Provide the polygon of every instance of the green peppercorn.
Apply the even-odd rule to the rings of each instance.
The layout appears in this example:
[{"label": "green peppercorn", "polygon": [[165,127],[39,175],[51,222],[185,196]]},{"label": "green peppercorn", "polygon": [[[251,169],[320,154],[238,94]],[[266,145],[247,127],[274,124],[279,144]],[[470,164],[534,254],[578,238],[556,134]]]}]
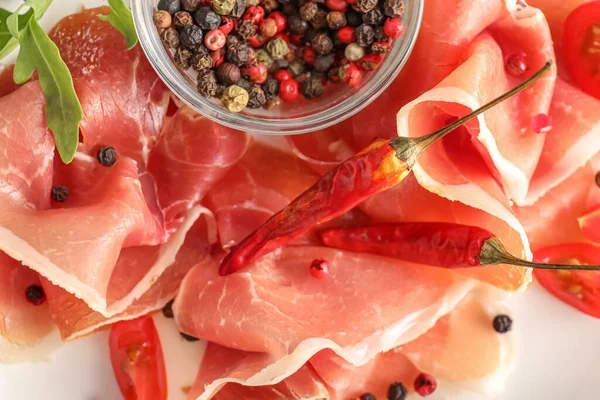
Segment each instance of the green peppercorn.
[{"label": "green peppercorn", "polygon": [[179,47],[180,43],[180,41],[179,34],[175,28],[171,27],[166,29],[160,35],[162,43],[168,48],[172,48],[173,49]]},{"label": "green peppercorn", "polygon": [[212,59],[208,53],[200,52],[195,52],[190,59],[190,65],[194,70],[198,71],[202,71],[208,69],[212,67]]},{"label": "green peppercorn", "polygon": [[245,108],[248,103],[249,97],[248,92],[244,89],[236,85],[232,85],[227,87],[221,97],[221,99],[226,109],[232,112],[240,112]]},{"label": "green peppercorn", "polygon": [[305,72],[305,64],[302,60],[298,59],[294,59],[294,60],[290,62],[288,66],[288,70],[292,75],[293,77],[297,77],[303,73]]},{"label": "green peppercorn", "polygon": [[176,66],[183,70],[186,70],[190,68],[190,62],[192,54],[190,50],[180,46],[181,47],[178,47],[174,55],[174,62]]},{"label": "green peppercorn", "polygon": [[212,0],[211,5],[215,12],[221,15],[226,15],[230,14],[233,9],[235,4],[235,0]]},{"label": "green peppercorn", "polygon": [[345,58],[349,61],[354,62],[359,60],[363,58],[365,54],[365,52],[364,48],[360,46],[356,43],[351,43],[346,46],[344,53]]},{"label": "green peppercorn", "polygon": [[271,68],[272,64],[273,64],[273,60],[270,56],[265,50],[261,49],[257,50],[256,53],[255,58],[258,64],[264,64],[267,69]]},{"label": "green peppercorn", "polygon": [[301,93],[305,98],[310,100],[322,96],[324,93],[324,89],[322,84],[321,79],[312,77],[310,77],[303,81],[300,89]]},{"label": "green peppercorn", "polygon": [[267,51],[273,59],[280,59],[286,56],[290,51],[288,44],[280,37],[276,37],[268,42],[265,47]]}]

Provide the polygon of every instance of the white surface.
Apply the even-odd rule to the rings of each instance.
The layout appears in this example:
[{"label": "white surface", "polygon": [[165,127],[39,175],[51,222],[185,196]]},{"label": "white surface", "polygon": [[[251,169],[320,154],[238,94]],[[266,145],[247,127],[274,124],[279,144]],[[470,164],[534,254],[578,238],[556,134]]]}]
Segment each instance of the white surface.
[{"label": "white surface", "polygon": [[[501,400],[591,400],[600,398],[600,347],[598,341],[600,334],[600,321],[577,312],[554,299],[534,282],[526,293],[515,295],[510,301],[514,314],[515,327],[518,331],[521,341],[519,358],[516,371],[512,376]],[[9,365],[0,365],[0,400],[119,400],[120,395],[113,376],[108,353],[107,332],[99,333],[64,346],[54,354],[52,363]],[[162,339],[168,373],[170,400],[186,399],[180,388],[192,384],[203,349],[201,342],[191,343],[181,339],[172,321],[157,315],[156,321]],[[102,0],[55,0],[41,24],[46,28],[51,27],[61,16],[77,11],[82,5],[93,6],[106,3]],[[20,0],[0,0],[1,6],[13,10]]]}]

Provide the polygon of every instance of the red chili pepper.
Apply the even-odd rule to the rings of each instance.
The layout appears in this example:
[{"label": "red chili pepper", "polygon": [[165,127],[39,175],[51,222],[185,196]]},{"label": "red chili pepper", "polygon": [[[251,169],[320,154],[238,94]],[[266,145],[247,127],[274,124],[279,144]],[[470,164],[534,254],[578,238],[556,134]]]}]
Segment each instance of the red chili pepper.
[{"label": "red chili pepper", "polygon": [[400,259],[411,262],[452,269],[503,264],[507,264],[540,269],[567,269],[594,270],[600,267],[585,265],[532,263],[510,255],[499,240],[491,232],[479,227],[453,223],[433,222],[404,222],[406,223],[387,224],[353,228],[336,228],[324,230],[319,233],[324,245],[344,250],[377,254]]},{"label": "red chili pepper", "polygon": [[282,246],[294,237],[302,233],[317,224],[325,222],[351,209],[372,195],[388,189],[400,183],[409,173],[421,152],[453,130],[529,86],[551,68],[552,63],[548,62],[545,66],[525,82],[477,110],[441,129],[433,133],[418,138],[400,137],[390,140],[380,140],[376,141],[352,157],[335,167],[325,175],[314,185],[273,216],[259,228],[236,245],[224,259],[219,269],[220,275],[227,275],[237,271],[258,258]]},{"label": "red chili pepper", "polygon": [[[549,292],[560,300],[584,313],[596,318],[600,318],[600,272],[594,271],[574,271],[562,270],[556,271],[539,269],[534,271],[534,275],[540,284]],[[564,244],[543,248],[534,252],[534,261],[542,263],[551,262],[565,262],[584,265],[595,264],[600,264],[600,247],[587,243],[579,243],[577,244]]]}]

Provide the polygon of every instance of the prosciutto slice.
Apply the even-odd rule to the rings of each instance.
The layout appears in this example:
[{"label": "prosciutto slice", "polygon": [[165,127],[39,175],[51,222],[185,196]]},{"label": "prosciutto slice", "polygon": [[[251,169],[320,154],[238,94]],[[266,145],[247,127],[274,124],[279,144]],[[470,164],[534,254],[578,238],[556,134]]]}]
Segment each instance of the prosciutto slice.
[{"label": "prosciutto slice", "polygon": [[[402,382],[411,392],[413,381],[420,372],[426,372],[435,376],[439,383],[437,394],[475,394],[493,396],[498,394],[515,364],[516,348],[514,333],[500,336],[493,330],[491,321],[495,315],[506,311],[502,305],[494,301],[483,302],[480,295],[469,294],[447,315],[439,319],[431,329],[417,339],[376,356],[363,365],[353,365],[329,349],[321,351],[312,356],[308,362],[283,381],[258,381],[265,355],[235,350],[211,343],[207,348],[197,379],[188,396],[189,400],[214,398],[226,400],[238,398],[265,399],[342,399],[356,398],[364,393],[369,392],[380,398],[386,398],[389,385],[394,382]],[[217,380],[226,383],[212,398],[210,391]],[[464,364],[464,368],[456,368],[457,363]]]}]

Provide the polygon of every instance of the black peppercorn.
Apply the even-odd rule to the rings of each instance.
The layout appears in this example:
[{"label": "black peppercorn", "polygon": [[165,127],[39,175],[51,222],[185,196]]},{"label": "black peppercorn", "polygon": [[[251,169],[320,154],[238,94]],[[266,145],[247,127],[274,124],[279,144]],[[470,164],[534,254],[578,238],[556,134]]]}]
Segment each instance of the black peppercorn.
[{"label": "black peppercorn", "polygon": [[299,15],[299,9],[296,5],[289,3],[288,4],[284,4],[282,9],[284,14],[288,16],[288,17],[294,15]]},{"label": "black peppercorn", "polygon": [[157,9],[159,10],[163,10],[168,12],[171,14],[173,14],[181,10],[181,4],[180,0],[160,0],[157,5]]},{"label": "black peppercorn", "polygon": [[207,54],[197,53],[193,53],[190,59],[190,65],[193,69],[197,71],[201,71],[212,67],[212,58]]},{"label": "black peppercorn", "polygon": [[300,90],[302,94],[305,98],[310,100],[322,96],[324,93],[324,89],[320,78],[308,77],[302,84]]},{"label": "black peppercorn", "polygon": [[346,12],[346,17],[347,25],[351,27],[355,28],[359,26],[363,23],[362,16],[363,15],[353,10],[348,10],[347,14]]},{"label": "black peppercorn", "polygon": [[404,0],[385,0],[383,6],[384,12],[386,16],[394,18],[400,18],[404,14],[405,10]]},{"label": "black peppercorn", "polygon": [[42,287],[38,285],[31,285],[27,287],[25,292],[27,300],[34,305],[40,305],[44,303],[46,299],[45,293]]},{"label": "black peppercorn", "polygon": [[495,331],[499,333],[505,333],[509,332],[512,328],[513,321],[512,320],[508,315],[498,315],[494,318],[493,322],[493,326]]},{"label": "black peppercorn", "polygon": [[327,20],[327,12],[323,10],[318,10],[315,16],[309,21],[312,27],[317,30],[325,28],[327,28],[328,25]]},{"label": "black peppercorn", "polygon": [[270,99],[277,96],[279,91],[279,81],[273,78],[267,78],[267,80],[262,84],[262,88],[264,92],[267,99]]},{"label": "black peppercorn", "polygon": [[193,12],[197,10],[200,5],[200,0],[181,0],[181,8],[186,11],[191,12]]},{"label": "black peppercorn", "polygon": [[370,11],[377,6],[378,0],[357,0],[356,2],[356,6],[359,11],[363,13],[368,13],[366,12]]},{"label": "black peppercorn", "polygon": [[309,26],[304,36],[304,40],[306,45],[310,46],[313,38],[317,35],[318,31],[317,31],[311,26]]},{"label": "black peppercorn", "polygon": [[174,318],[172,307],[174,300],[171,300],[163,307],[162,312],[165,318]]},{"label": "black peppercorn", "polygon": [[408,393],[406,389],[402,383],[396,382],[390,385],[388,389],[387,396],[388,400],[405,400],[407,397]]},{"label": "black peppercorn", "polygon": [[239,67],[232,63],[228,62],[223,62],[218,68],[216,74],[217,80],[218,82],[227,86],[237,83],[241,78],[241,73]]},{"label": "black peppercorn", "polygon": [[174,57],[174,62],[177,67],[183,70],[185,70],[189,69],[190,65],[190,61],[193,53],[189,50],[183,47],[179,47],[176,51],[173,57]]},{"label": "black peppercorn", "polygon": [[180,35],[180,42],[182,46],[188,49],[193,49],[198,46],[202,44],[203,34],[202,30],[199,26],[193,25],[188,25],[181,28]]},{"label": "black peppercorn", "polygon": [[314,18],[319,10],[318,5],[313,2],[308,2],[301,6],[299,10],[300,16],[303,20],[308,21],[309,21]]},{"label": "black peppercorn", "polygon": [[54,186],[52,189],[51,194],[51,198],[56,202],[60,202],[60,203],[64,202],[69,198],[70,194],[70,190],[65,186]]},{"label": "black peppercorn", "polygon": [[334,64],[335,58],[332,54],[327,54],[329,55],[320,55],[316,57],[313,66],[316,71],[323,72],[327,72],[331,67]]},{"label": "black peppercorn", "polygon": [[246,40],[256,34],[256,27],[251,21],[247,20],[244,20],[240,22],[239,21],[236,27],[236,32],[238,36],[244,40]]},{"label": "black peppercorn", "polygon": [[239,44],[240,44],[240,39],[237,37],[233,35],[227,35],[226,38],[226,46],[227,48],[231,47],[236,46]]},{"label": "black peppercorn", "polygon": [[240,87],[248,91],[250,91],[251,85],[249,81],[247,79],[241,78],[236,84]]},{"label": "black peppercorn", "polygon": [[379,7],[375,7],[375,8],[368,12],[364,14],[363,15],[363,22],[368,25],[380,25],[383,23],[384,19],[383,11]]},{"label": "black peppercorn", "polygon": [[199,339],[193,336],[186,334],[182,332],[180,332],[181,336],[187,341],[192,342],[199,341]]},{"label": "black peppercorn", "polygon": [[203,96],[208,98],[216,96],[218,91],[218,85],[215,73],[212,69],[209,69],[199,72],[197,79],[197,89],[199,93]]},{"label": "black peppercorn", "polygon": [[190,13],[189,13],[185,11],[180,11],[176,13],[175,13],[173,17],[173,25],[177,28],[182,28],[186,26],[194,24],[193,23],[193,18]]},{"label": "black peppercorn", "polygon": [[110,146],[106,146],[99,149],[97,153],[97,159],[101,165],[109,167],[113,166],[117,160],[117,155],[116,150]]},{"label": "black peppercorn", "polygon": [[232,63],[240,67],[244,66],[244,65],[250,61],[252,54],[252,52],[248,45],[244,44],[240,44],[238,45],[229,47],[226,54],[227,60]]},{"label": "black peppercorn", "polygon": [[363,47],[366,47],[373,43],[375,38],[375,33],[372,27],[366,24],[362,24],[356,29],[355,34],[355,39],[357,44]]},{"label": "black peppercorn", "polygon": [[390,43],[391,39],[386,35],[384,30],[382,26],[378,26],[374,28],[374,38],[376,42],[383,42]]},{"label": "black peppercorn", "polygon": [[369,393],[365,393],[359,397],[359,400],[376,400],[376,398],[373,394]]},{"label": "black peppercorn", "polygon": [[325,33],[319,33],[312,39],[311,44],[315,52],[319,54],[328,54],[332,51],[333,47],[333,42],[331,38]]},{"label": "black peppercorn", "polygon": [[326,20],[328,25],[330,29],[335,30],[337,30],[345,26],[347,22],[346,19],[345,14],[341,12],[337,11],[332,11],[327,14]]},{"label": "black peppercorn", "polygon": [[264,4],[263,5],[266,12],[268,13],[277,9],[278,7],[279,9],[279,4],[277,0],[264,0]]},{"label": "black peppercorn", "polygon": [[228,14],[233,18],[234,18],[238,19],[242,17],[245,11],[245,5],[244,0],[235,0],[235,2],[232,11]]},{"label": "black peppercorn", "polygon": [[170,48],[178,48],[180,43],[179,34],[175,28],[171,27],[164,30],[160,35],[162,43],[167,47]]},{"label": "black peppercorn", "polygon": [[303,35],[307,32],[308,28],[308,23],[304,20],[298,15],[291,15],[288,19],[288,27],[291,33],[299,35]]},{"label": "black peppercorn", "polygon": [[204,30],[208,31],[211,30],[218,29],[221,23],[221,16],[216,13],[212,8],[208,7],[200,7],[194,14],[194,19],[197,25]]},{"label": "black peppercorn", "polygon": [[217,87],[215,97],[220,98],[222,97],[224,93],[227,88],[226,86],[221,84],[217,84]]},{"label": "black peppercorn", "polygon": [[247,107],[253,109],[258,109],[266,104],[267,100],[264,90],[259,85],[255,85],[251,87],[249,93],[248,91],[249,97]]}]

